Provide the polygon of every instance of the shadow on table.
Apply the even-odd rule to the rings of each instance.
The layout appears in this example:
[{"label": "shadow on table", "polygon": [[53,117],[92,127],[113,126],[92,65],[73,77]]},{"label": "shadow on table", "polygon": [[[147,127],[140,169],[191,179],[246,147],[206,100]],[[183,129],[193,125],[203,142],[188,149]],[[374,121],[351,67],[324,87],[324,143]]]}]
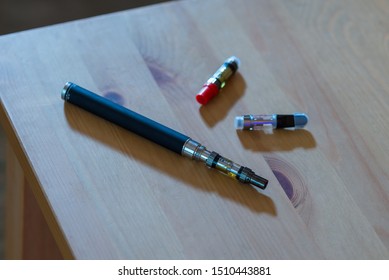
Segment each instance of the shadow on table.
[{"label": "shadow on table", "polygon": [[[207,192],[212,192],[242,205],[257,213],[266,213],[273,216],[277,215],[275,206],[273,200],[269,197],[259,192],[253,187],[240,183],[220,174],[215,170],[206,168],[203,163],[193,161],[176,154],[133,133],[123,129],[102,119],[71,104],[65,103],[64,108],[66,118],[71,128],[80,133],[96,140],[130,157],[143,162],[150,166],[194,187]],[[112,127],[109,126],[115,126],[118,130],[114,138],[112,135]],[[213,176],[218,176],[218,179],[212,179]]]},{"label": "shadow on table", "polygon": [[254,131],[237,131],[237,134],[244,148],[254,151],[263,152],[290,151],[299,148],[308,149],[312,149],[316,147],[316,142],[312,134],[308,130],[304,129],[298,129],[294,130],[290,129],[275,129],[271,134],[267,134],[260,130]]},{"label": "shadow on table", "polygon": [[209,103],[200,107],[199,110],[201,116],[205,122],[211,128],[226,117],[228,113],[234,105],[244,94],[246,86],[245,80],[241,74],[238,71],[230,80],[225,87],[221,90],[219,94],[209,101]]}]

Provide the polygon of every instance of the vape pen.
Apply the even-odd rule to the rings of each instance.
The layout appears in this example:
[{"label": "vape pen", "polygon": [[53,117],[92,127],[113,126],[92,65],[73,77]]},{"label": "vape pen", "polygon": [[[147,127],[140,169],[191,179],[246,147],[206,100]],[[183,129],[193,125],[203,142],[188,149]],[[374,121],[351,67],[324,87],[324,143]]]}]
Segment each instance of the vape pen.
[{"label": "vape pen", "polygon": [[240,165],[228,159],[213,151],[209,151],[205,146],[187,136],[165,126],[98,95],[73,83],[67,82],[61,93],[61,97],[67,102],[71,103],[139,135],[164,147],[185,157],[203,162],[207,167],[216,169],[222,173],[243,183],[247,183],[262,189],[266,188],[268,180],[257,175],[249,168]]}]

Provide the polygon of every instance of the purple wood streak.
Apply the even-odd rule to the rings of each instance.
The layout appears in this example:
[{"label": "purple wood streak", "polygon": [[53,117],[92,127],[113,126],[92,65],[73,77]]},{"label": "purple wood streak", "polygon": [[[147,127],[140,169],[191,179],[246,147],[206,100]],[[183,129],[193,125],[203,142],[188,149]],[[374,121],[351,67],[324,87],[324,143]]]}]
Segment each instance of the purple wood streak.
[{"label": "purple wood streak", "polygon": [[123,106],[124,104],[124,100],[123,96],[118,93],[111,91],[107,91],[103,96],[113,102]]},{"label": "purple wood streak", "polygon": [[303,178],[298,169],[289,163],[284,160],[273,155],[271,156],[265,156],[266,161],[272,170],[275,176],[288,197],[292,204],[306,224],[308,224],[310,219],[312,208],[311,202],[312,203],[308,188]]}]

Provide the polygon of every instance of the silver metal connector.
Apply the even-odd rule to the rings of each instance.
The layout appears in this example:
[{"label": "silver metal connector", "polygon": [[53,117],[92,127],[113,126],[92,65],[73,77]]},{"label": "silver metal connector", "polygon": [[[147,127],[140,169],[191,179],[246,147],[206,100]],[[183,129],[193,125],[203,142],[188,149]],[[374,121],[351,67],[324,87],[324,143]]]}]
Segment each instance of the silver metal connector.
[{"label": "silver metal connector", "polygon": [[189,138],[184,145],[181,154],[184,156],[195,160],[204,162],[207,167],[216,169],[220,172],[226,175],[243,183],[247,183],[259,188],[264,189],[267,187],[268,180],[257,175],[249,168],[240,165],[228,159],[213,151],[211,152],[206,149],[206,147],[195,141]]},{"label": "silver metal connector", "polygon": [[61,98],[66,101],[68,100],[68,94],[67,94],[70,87],[72,87],[74,84],[70,82],[67,82],[63,88],[61,92]]},{"label": "silver metal connector", "polygon": [[211,153],[211,152],[206,149],[206,147],[197,142],[190,138],[189,138],[184,145],[182,150],[181,155],[198,161],[206,162],[206,161]]}]

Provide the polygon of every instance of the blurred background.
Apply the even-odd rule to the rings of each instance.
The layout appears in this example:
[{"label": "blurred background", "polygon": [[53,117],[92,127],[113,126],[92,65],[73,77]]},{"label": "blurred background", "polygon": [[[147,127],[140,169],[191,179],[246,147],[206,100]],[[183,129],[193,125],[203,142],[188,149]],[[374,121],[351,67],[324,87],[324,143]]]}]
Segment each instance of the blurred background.
[{"label": "blurred background", "polygon": [[[123,10],[154,4],[167,1],[168,0],[117,0],[113,1],[93,0],[68,0],[64,1],[56,0],[0,0],[0,36],[6,34],[49,25],[113,12]],[[0,124],[0,259],[4,259],[4,229],[5,183],[5,137],[3,129]],[[0,56],[1,54],[1,44],[0,46]]]},{"label": "blurred background", "polygon": [[19,31],[53,24],[102,14],[149,5],[167,1],[165,0],[116,0],[112,1],[102,0],[69,0],[65,1],[55,0],[0,0],[0,34],[5,34]]}]

